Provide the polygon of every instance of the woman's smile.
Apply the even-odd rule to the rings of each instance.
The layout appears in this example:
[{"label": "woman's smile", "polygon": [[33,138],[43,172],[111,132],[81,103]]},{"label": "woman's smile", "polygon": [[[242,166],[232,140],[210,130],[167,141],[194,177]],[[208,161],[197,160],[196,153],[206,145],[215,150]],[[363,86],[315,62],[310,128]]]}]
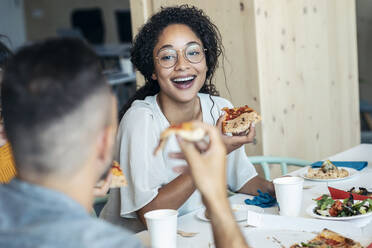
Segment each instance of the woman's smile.
[{"label": "woman's smile", "polygon": [[195,75],[188,75],[184,76],[179,76],[171,79],[171,80],[176,88],[181,89],[186,89],[191,88],[197,76]]}]

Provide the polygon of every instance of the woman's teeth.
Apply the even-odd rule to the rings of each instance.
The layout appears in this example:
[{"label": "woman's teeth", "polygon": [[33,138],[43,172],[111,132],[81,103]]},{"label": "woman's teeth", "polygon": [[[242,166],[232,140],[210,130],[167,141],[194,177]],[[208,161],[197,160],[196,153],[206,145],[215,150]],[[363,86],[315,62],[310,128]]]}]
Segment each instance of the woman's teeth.
[{"label": "woman's teeth", "polygon": [[172,80],[173,82],[178,83],[184,83],[192,80],[196,77],[194,76],[188,76],[190,77],[177,78]]}]

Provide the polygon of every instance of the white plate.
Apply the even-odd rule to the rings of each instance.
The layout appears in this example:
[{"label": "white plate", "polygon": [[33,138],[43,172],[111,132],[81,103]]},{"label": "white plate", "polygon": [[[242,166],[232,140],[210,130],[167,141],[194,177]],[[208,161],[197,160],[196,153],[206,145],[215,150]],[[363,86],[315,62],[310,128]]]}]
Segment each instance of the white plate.
[{"label": "white plate", "polygon": [[[231,208],[237,222],[243,221],[247,220],[247,216],[248,210],[253,211],[258,213],[262,213],[265,211],[261,208],[256,206],[251,205],[237,204],[231,204]],[[210,220],[205,217],[205,208],[201,208],[196,214],[196,217],[201,220],[209,222]]]},{"label": "white plate", "polygon": [[306,210],[307,213],[311,216],[315,218],[329,220],[350,220],[364,218],[372,216],[372,212],[369,212],[365,214],[363,214],[352,216],[339,217],[325,216],[319,215],[314,213],[314,211],[313,211],[317,205],[318,204],[311,204]]},{"label": "white plate", "polygon": [[310,167],[305,167],[307,168],[302,171],[301,171],[299,175],[305,179],[313,181],[325,182],[329,182],[336,181],[345,180],[350,178],[358,174],[358,171],[352,168],[341,167],[349,172],[349,176],[342,178],[328,179],[324,179],[310,178],[306,176],[308,172],[308,168]]},{"label": "white plate", "polygon": [[[300,244],[302,242],[307,242],[313,239],[317,234],[317,232],[310,232],[298,230],[299,231],[287,230],[277,230],[256,228],[249,230],[245,229],[245,236],[248,243],[251,247],[255,247],[259,248],[264,247],[273,247],[277,248],[282,247],[289,247],[296,243]],[[369,243],[366,238],[361,239],[361,237],[346,235],[348,237],[360,242],[360,243],[366,247]],[[321,230],[319,228],[319,233]],[[282,228],[285,229],[285,227]]]}]

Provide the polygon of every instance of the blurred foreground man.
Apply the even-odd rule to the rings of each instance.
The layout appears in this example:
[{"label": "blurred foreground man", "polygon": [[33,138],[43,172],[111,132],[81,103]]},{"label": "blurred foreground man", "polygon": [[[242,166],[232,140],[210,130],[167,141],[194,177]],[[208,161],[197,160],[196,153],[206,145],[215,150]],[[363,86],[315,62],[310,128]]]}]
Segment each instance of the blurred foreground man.
[{"label": "blurred foreground man", "polygon": [[116,116],[116,101],[102,74],[99,61],[94,52],[81,41],[70,39],[60,40],[50,40],[21,49],[10,62],[4,75],[2,97],[5,131],[12,146],[18,175],[10,184],[0,186],[0,247],[142,247],[139,241],[130,234],[101,220],[89,217],[93,202],[93,188],[104,172],[111,166],[111,152],[117,125]]},{"label": "blurred foreground man", "polygon": [[[2,101],[5,131],[12,146],[18,175],[9,184],[0,186],[0,247],[14,248],[41,247],[126,247],[131,248],[142,247],[139,241],[129,233],[104,221],[90,217],[89,213],[93,202],[93,188],[110,166],[115,133],[117,127],[115,99],[103,77],[99,61],[93,51],[81,41],[72,39],[52,39],[23,48],[11,59],[4,76],[2,92]],[[184,153],[195,184],[201,192],[210,215],[216,243],[216,247],[247,247],[233,216],[226,195],[226,182],[225,173],[226,151],[218,132],[214,127],[199,123],[200,127],[206,130],[210,138],[209,148],[200,152],[195,144],[179,140],[181,148]]]}]

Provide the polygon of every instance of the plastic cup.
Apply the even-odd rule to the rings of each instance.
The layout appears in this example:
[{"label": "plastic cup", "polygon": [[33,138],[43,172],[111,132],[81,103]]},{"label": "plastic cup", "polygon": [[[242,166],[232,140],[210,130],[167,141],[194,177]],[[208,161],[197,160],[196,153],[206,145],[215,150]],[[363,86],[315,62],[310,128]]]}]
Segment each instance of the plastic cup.
[{"label": "plastic cup", "polygon": [[145,217],[148,229],[150,235],[151,245],[152,248],[176,248],[177,240],[177,221],[178,211],[171,209],[161,209],[159,210],[155,210],[145,213],[144,217]]},{"label": "plastic cup", "polygon": [[274,185],[276,194],[276,198],[279,206],[279,214],[283,216],[298,216],[301,210],[302,200],[303,185],[304,179],[299,177],[280,177],[282,178],[277,178],[273,180]]}]

